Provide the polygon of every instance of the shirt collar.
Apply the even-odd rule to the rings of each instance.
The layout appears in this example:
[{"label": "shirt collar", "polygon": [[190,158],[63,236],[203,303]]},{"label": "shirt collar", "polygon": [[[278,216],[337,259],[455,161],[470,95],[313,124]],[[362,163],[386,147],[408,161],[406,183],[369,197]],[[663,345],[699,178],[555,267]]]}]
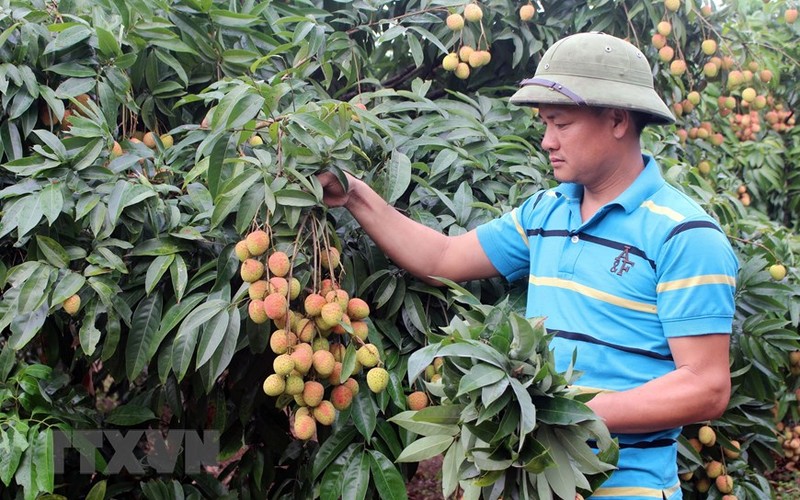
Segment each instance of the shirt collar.
[{"label": "shirt collar", "polygon": [[[654,158],[648,155],[642,155],[643,161],[645,166],[643,170],[630,186],[614,200],[608,205],[621,205],[627,214],[635,210],[665,183],[660,171],[659,167]],[[552,189],[556,194],[564,197],[569,200],[580,200],[582,196],[583,186],[573,183],[563,183]]]}]

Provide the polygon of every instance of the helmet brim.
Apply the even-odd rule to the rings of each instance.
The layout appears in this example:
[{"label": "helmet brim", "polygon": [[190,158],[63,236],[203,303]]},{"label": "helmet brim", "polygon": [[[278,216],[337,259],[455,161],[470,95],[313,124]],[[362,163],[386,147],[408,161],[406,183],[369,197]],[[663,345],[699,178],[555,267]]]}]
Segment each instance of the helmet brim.
[{"label": "helmet brim", "polygon": [[[670,124],[675,122],[675,118],[669,109],[652,88],[618,81],[611,81],[595,78],[589,83],[585,77],[569,75],[550,74],[546,77],[568,89],[581,89],[580,96],[587,106],[624,109],[643,113],[649,116],[648,123],[661,124]],[[525,85],[516,92],[510,99],[511,103],[520,106],[537,106],[543,104],[572,105],[578,105],[575,101],[566,95],[550,87],[538,85]]]}]

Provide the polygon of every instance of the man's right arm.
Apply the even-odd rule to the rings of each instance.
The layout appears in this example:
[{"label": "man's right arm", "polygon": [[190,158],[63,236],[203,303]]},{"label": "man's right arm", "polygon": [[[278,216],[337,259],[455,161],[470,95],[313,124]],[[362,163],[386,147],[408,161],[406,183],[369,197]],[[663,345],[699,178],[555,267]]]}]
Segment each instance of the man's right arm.
[{"label": "man's right arm", "polygon": [[499,276],[498,272],[488,258],[479,241],[475,230],[459,236],[447,236],[407,217],[390,205],[364,182],[348,175],[349,188],[346,193],[334,175],[327,173],[319,174],[318,178],[324,190],[324,202],[330,206],[342,206],[348,209],[364,230],[376,244],[396,264],[424,281],[436,285],[441,284],[431,276],[446,278],[457,282]]}]

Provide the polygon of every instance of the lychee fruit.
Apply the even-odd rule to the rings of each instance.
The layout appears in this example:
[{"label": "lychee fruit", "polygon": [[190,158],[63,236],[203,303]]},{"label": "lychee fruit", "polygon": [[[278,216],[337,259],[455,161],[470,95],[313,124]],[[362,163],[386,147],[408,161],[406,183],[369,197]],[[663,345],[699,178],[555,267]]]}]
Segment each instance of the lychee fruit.
[{"label": "lychee fruit", "polygon": [[315,326],[313,322],[307,318],[301,318],[298,322],[296,328],[298,337],[300,341],[309,343],[313,341],[316,331]]},{"label": "lychee fruit", "polygon": [[662,21],[658,23],[656,28],[658,33],[666,37],[670,35],[672,28],[672,26],[670,22],[666,21]]},{"label": "lychee fruit", "polygon": [[671,11],[672,12],[676,12],[680,7],[680,0],[664,0],[664,4],[667,10]]},{"label": "lychee fruit", "polygon": [[315,407],[319,405],[324,396],[324,388],[321,383],[311,380],[313,381],[306,381],[302,395],[304,400],[308,406]]},{"label": "lychee fruit", "polygon": [[275,293],[281,295],[285,297],[289,294],[289,284],[287,280],[283,277],[278,276],[274,276],[270,278],[268,283],[269,285],[268,289],[269,293]]},{"label": "lychee fruit", "polygon": [[373,344],[365,344],[357,350],[356,355],[357,360],[361,363],[362,366],[369,368],[376,366],[380,360],[378,348]]},{"label": "lychee fruit", "polygon": [[361,320],[369,316],[370,310],[368,304],[364,300],[357,297],[354,297],[349,300],[347,304],[347,314],[351,320]]},{"label": "lychee fruit", "polygon": [[711,39],[706,39],[701,43],[701,48],[704,54],[708,55],[712,55],[716,52],[717,48],[717,44],[715,40]]},{"label": "lychee fruit", "polygon": [[[341,385],[341,372],[344,365],[340,362],[334,360],[334,368],[328,376],[328,380],[329,384],[336,386]],[[333,354],[330,355],[333,356]]]},{"label": "lychee fruit", "polygon": [[736,451],[728,449],[727,447],[723,447],[723,451],[726,458],[733,459],[740,457],[740,451],[741,447],[740,443],[736,440],[731,440],[730,443],[731,445]]},{"label": "lychee fruit", "polygon": [[469,45],[465,45],[460,48],[458,52],[459,58],[461,62],[468,62],[470,54],[475,50]]},{"label": "lychee fruit", "polygon": [[330,343],[327,338],[326,338],[320,336],[312,340],[312,350],[315,352],[320,350],[324,350],[330,352],[329,347],[330,349]]},{"label": "lychee fruit", "polygon": [[446,20],[446,24],[449,29],[453,31],[459,31],[463,29],[464,25],[464,19],[459,13],[454,13],[447,16]]},{"label": "lychee fruit", "polygon": [[248,234],[245,238],[245,242],[248,250],[252,256],[259,256],[263,254],[268,250],[270,239],[268,233],[262,230],[257,230]]},{"label": "lychee fruit", "polygon": [[520,20],[524,22],[530,21],[534,16],[536,11],[534,6],[530,3],[520,6],[519,14]]},{"label": "lychee fruit", "polygon": [[285,296],[275,293],[271,293],[264,298],[263,307],[268,317],[273,320],[285,316],[288,307],[288,303]]},{"label": "lychee fruit", "polygon": [[73,317],[79,311],[81,303],[81,299],[78,294],[74,294],[63,301],[62,306],[65,312]]},{"label": "lychee fruit", "polygon": [[337,248],[333,247],[322,250],[320,257],[320,262],[324,270],[325,269],[336,269],[340,264],[340,254]]},{"label": "lychee fruit", "polygon": [[305,387],[305,383],[302,377],[298,375],[291,375],[286,378],[286,383],[284,392],[289,395],[295,396],[302,394]]},{"label": "lychee fruit", "polygon": [[341,385],[334,387],[331,393],[331,401],[334,408],[340,411],[346,410],[351,405],[354,394],[346,385]]},{"label": "lychee fruit", "polygon": [[123,150],[119,142],[115,141],[114,142],[112,146],[111,153],[110,155],[112,159],[120,156],[123,154]]},{"label": "lychee fruit", "polygon": [[716,434],[714,430],[710,426],[706,425],[701,427],[698,431],[698,440],[704,445],[709,447],[713,446],[716,442]]},{"label": "lychee fruit", "polygon": [[328,303],[323,306],[321,310],[320,317],[324,325],[327,325],[327,328],[331,328],[337,324],[342,318],[343,312],[341,308],[338,303]]},{"label": "lychee fruit", "polygon": [[312,413],[315,420],[320,424],[329,426],[332,425],[336,417],[336,410],[331,401],[323,400],[317,406],[313,408]]},{"label": "lychee fruit", "polygon": [[422,410],[428,406],[428,398],[426,393],[422,391],[415,391],[407,396],[407,403],[410,410],[417,411]]},{"label": "lychee fruit", "polygon": [[273,361],[273,369],[276,374],[284,376],[288,376],[295,368],[295,361],[290,354],[279,354]]},{"label": "lychee fruit", "polygon": [[466,63],[463,62],[459,63],[454,72],[456,77],[463,80],[468,78],[470,74],[470,66]]},{"label": "lychee fruit", "polygon": [[283,354],[288,352],[288,349],[296,343],[297,339],[294,334],[283,329],[278,329],[273,332],[270,337],[270,347],[273,352],[277,354]]},{"label": "lychee fruit", "polygon": [[307,296],[304,301],[304,306],[305,312],[308,316],[312,317],[319,316],[321,313],[322,307],[327,304],[325,297],[319,294],[313,293]]},{"label": "lychee fruit", "polygon": [[686,64],[685,60],[678,59],[671,62],[670,67],[670,74],[677,76],[684,74],[686,71]]},{"label": "lychee fruit", "polygon": [[346,312],[348,304],[350,298],[348,293],[342,289],[337,289],[330,292],[325,296],[326,302],[331,303],[336,303],[341,309],[343,313]]},{"label": "lychee fruit", "polygon": [[466,5],[464,9],[464,18],[468,21],[473,22],[477,22],[481,20],[483,16],[483,12],[479,5],[475,3],[471,3]]},{"label": "lychee fruit", "polygon": [[722,463],[716,460],[713,460],[705,464],[706,475],[711,479],[714,479],[724,474],[725,473],[724,466]]},{"label": "lychee fruit", "polygon": [[338,343],[330,343],[329,351],[333,354],[334,358],[337,362],[342,362],[346,351],[346,347],[342,344],[337,342]]},{"label": "lychee fruit", "polygon": [[786,267],[781,264],[774,264],[769,267],[768,271],[773,280],[780,281],[784,279],[787,273]]},{"label": "lychee fruit", "polygon": [[295,436],[299,439],[306,441],[311,439],[316,434],[316,422],[312,417],[308,416],[295,417],[293,428]]},{"label": "lychee fruit", "polygon": [[377,367],[373,367],[367,373],[367,384],[370,390],[374,393],[380,393],[388,386],[389,376],[387,370]]},{"label": "lychee fruit", "polygon": [[729,475],[725,474],[717,477],[715,481],[715,485],[720,492],[724,494],[730,494],[733,490],[733,478]]},{"label": "lychee fruit", "polygon": [[350,377],[344,382],[343,386],[344,386],[350,389],[353,396],[357,395],[359,391],[359,387],[358,383],[354,378]]},{"label": "lychee fruit", "polygon": [[259,261],[251,258],[242,262],[240,274],[243,281],[251,283],[260,279],[264,272],[264,265]]},{"label": "lychee fruit", "polygon": [[269,318],[266,313],[263,306],[263,301],[259,300],[251,300],[248,306],[248,314],[250,318],[254,323],[258,324],[262,324],[267,322]]},{"label": "lychee fruit", "polygon": [[273,275],[281,277],[287,276],[291,268],[291,264],[288,256],[285,252],[277,251],[271,254],[268,259],[268,268]]},{"label": "lychee fruit", "polygon": [[277,374],[270,374],[265,380],[263,384],[263,389],[264,393],[270,396],[277,396],[283,394],[285,389],[286,383],[285,378]]},{"label": "lychee fruit", "polygon": [[313,351],[311,345],[307,343],[300,343],[295,346],[291,354],[292,359],[295,361],[295,369],[302,374],[307,374],[313,364]]},{"label": "lychee fruit", "polygon": [[263,300],[267,294],[269,290],[269,283],[265,280],[257,280],[259,281],[252,282],[248,288],[248,295],[251,300]]},{"label": "lychee fruit", "polygon": [[156,144],[155,135],[154,133],[149,131],[149,132],[145,133],[142,139],[142,141],[146,147],[153,149],[156,148]]},{"label": "lychee fruit", "polygon": [[234,252],[240,262],[244,262],[246,260],[251,258],[253,256],[249,252],[246,241],[242,240],[237,242],[234,248]]},{"label": "lychee fruit", "polygon": [[362,341],[366,341],[369,332],[369,328],[368,324],[364,321],[352,321],[350,325],[354,336],[358,338]]},{"label": "lychee fruit", "polygon": [[333,354],[326,350],[319,350],[312,353],[312,365],[317,374],[322,377],[326,377],[330,376],[334,369],[336,362],[333,356]]}]

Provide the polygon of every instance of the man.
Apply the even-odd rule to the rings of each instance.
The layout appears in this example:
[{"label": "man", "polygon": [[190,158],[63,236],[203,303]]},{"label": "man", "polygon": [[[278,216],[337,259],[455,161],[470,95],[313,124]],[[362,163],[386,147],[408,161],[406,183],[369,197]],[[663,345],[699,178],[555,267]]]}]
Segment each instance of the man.
[{"label": "man", "polygon": [[537,106],[546,129],[541,146],[549,155],[559,187],[539,192],[511,212],[464,235],[448,237],[402,216],[364,183],[352,177],[346,193],[330,174],[320,176],[329,206],[346,206],[365,230],[395,263],[430,283],[434,275],[460,281],[503,275],[510,280],[528,277],[527,315],[547,317],[546,328],[557,333],[552,343],[558,369],[564,370],[577,350],[577,369],[584,372],[576,389],[598,394],[588,403],[621,441],[619,468],[592,498],[637,500],[681,498],[676,462],[676,440],[682,425],[715,418],[725,410],[730,396],[729,346],[738,262],[723,231],[697,204],[665,182],[653,158],[641,155],[639,136],[642,126],[674,122],[670,111],[654,90],[650,67],[642,53],[628,42],[598,32],[573,35],[557,42],[544,55],[533,78],[522,82],[522,88],[510,99],[513,104]]}]

